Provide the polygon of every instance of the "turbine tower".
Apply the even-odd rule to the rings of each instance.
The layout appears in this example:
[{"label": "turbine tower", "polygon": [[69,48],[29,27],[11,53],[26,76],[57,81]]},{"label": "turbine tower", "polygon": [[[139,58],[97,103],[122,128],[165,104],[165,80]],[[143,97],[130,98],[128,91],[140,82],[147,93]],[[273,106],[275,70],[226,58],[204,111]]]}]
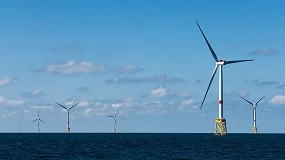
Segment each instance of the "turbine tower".
[{"label": "turbine tower", "polygon": [[252,133],[256,134],[257,133],[256,118],[256,110],[257,104],[267,95],[265,95],[261,98],[255,103],[254,104],[248,100],[242,97],[241,98],[253,106],[253,124]]},{"label": "turbine tower", "polygon": [[114,129],[114,133],[116,133],[116,126],[117,128],[116,118],[119,111],[120,110],[118,110],[115,115],[107,115],[105,116],[112,117],[114,120],[114,126],[113,131]]},{"label": "turbine tower", "polygon": [[78,102],[73,105],[69,108],[66,107],[62,105],[57,102],[54,102],[63,108],[67,111],[67,125],[66,132],[69,133],[70,133],[69,117],[70,110],[74,107],[80,103],[81,102]]},{"label": "turbine tower", "polygon": [[36,121],[37,121],[38,133],[40,133],[40,123],[38,122],[42,121],[40,122],[45,123],[39,116],[39,108],[38,111],[38,115],[37,119],[33,120],[31,123],[35,122]]},{"label": "turbine tower", "polygon": [[214,69],[209,83],[200,108],[201,109],[203,105],[208,92],[215,75],[218,68],[219,68],[219,95],[218,106],[219,114],[217,119],[216,117],[214,132],[215,135],[225,135],[227,134],[226,119],[224,119],[223,112],[223,66],[228,65],[226,64],[240,63],[238,62],[254,61],[252,60],[236,60],[232,61],[224,60],[219,60],[203,32],[197,21],[196,20],[197,26],[198,24],[199,29],[203,36],[205,41],[206,41],[208,48],[209,48],[214,59],[216,64]]}]

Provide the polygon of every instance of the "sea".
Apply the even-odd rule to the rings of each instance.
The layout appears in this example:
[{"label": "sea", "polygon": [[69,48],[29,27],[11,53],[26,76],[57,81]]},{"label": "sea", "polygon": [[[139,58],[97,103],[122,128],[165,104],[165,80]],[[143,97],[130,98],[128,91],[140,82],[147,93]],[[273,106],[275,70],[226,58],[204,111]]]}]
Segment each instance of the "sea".
[{"label": "sea", "polygon": [[285,134],[241,134],[229,133],[225,136],[215,136],[209,133],[121,133],[0,133],[0,159],[54,159],[58,160],[67,159],[85,159],[130,160],[154,160],[158,159],[165,160],[211,160],[222,159],[229,160],[233,159],[236,160],[243,159],[241,160],[255,159],[260,160],[285,159]]}]

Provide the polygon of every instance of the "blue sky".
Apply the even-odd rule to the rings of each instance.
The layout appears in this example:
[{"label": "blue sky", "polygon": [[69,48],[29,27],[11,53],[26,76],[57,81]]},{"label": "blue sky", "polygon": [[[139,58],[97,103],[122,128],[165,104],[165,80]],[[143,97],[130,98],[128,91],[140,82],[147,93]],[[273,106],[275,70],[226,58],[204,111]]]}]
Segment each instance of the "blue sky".
[{"label": "blue sky", "polygon": [[0,132],[18,132],[17,120],[23,125],[21,132],[37,132],[36,124],[30,122],[36,118],[38,107],[40,111],[40,116],[46,123],[41,125],[41,132],[65,132],[67,113],[54,103],[56,101],[69,106],[79,100],[80,104],[71,110],[70,126],[72,132],[112,132],[113,120],[104,115],[114,114],[119,108],[117,132],[179,132],[188,133],[213,132],[214,122],[218,115],[217,99],[218,93],[218,82],[216,77],[213,82],[203,108],[199,108],[215,64],[214,60],[195,22],[198,21],[216,53],[219,59],[233,60],[244,59],[254,59],[254,62],[249,62],[224,66],[224,116],[227,120],[228,133],[251,132],[252,124],[252,108],[238,96],[242,96],[254,102],[267,93],[266,98],[261,101],[257,109],[257,126],[259,132],[271,132],[276,133],[285,132],[285,128],[280,127],[284,120],[285,108],[285,84],[283,72],[285,23],[283,19],[285,13],[283,7],[285,2],[277,1],[240,1],[234,2],[222,1],[167,1],[163,0],[147,1],[58,1],[54,0],[46,1],[31,0],[23,2],[14,0],[0,3],[0,54],[1,58],[0,77]]}]

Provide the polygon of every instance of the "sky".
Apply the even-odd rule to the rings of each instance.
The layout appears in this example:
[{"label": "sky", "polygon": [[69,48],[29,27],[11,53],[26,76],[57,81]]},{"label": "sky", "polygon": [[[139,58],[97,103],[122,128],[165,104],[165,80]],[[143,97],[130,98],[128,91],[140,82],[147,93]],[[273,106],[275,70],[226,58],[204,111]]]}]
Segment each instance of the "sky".
[{"label": "sky", "polygon": [[117,133],[213,133],[215,120],[218,116],[218,81],[217,73],[204,104],[200,110],[201,103],[214,68],[215,62],[196,24],[198,21],[219,59],[229,60],[254,59],[254,61],[228,65],[224,66],[224,117],[227,121],[228,133],[250,133],[253,125],[252,118],[252,107],[239,97],[242,96],[254,103],[263,96],[267,94],[257,107],[257,121],[258,133],[284,133],[285,129],[282,124],[285,119],[285,85],[284,64],[285,14],[283,1],[265,1],[243,0],[231,2],[225,0],[209,1],[168,0],[120,1],[110,0],[106,1],[78,0],[71,1],[67,0],[57,1],[30,0],[26,1],[13,0],[0,2],[0,54],[1,58],[0,69],[0,132],[18,132],[18,123],[22,125],[21,132],[37,133],[37,123],[29,123],[37,118],[37,112],[39,108],[41,118],[45,123],[40,124],[40,132],[49,132],[64,133],[66,128],[67,112],[55,103],[56,102],[68,107],[80,101],[70,112],[70,124],[71,132],[106,133],[113,132],[113,119],[105,115],[113,115],[119,110],[117,117]]}]

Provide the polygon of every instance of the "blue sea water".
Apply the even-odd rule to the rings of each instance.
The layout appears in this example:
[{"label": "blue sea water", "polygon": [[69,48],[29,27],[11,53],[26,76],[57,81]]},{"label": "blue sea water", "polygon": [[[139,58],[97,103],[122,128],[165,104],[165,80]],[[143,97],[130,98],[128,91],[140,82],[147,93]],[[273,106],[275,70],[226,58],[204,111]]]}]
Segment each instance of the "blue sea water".
[{"label": "blue sea water", "polygon": [[285,134],[229,134],[226,136],[215,136],[212,134],[165,133],[81,133],[71,133],[69,134],[63,133],[0,133],[0,159],[121,159],[125,160],[130,159],[140,159],[144,160],[149,159],[202,159],[204,160],[213,159],[285,159]]}]

